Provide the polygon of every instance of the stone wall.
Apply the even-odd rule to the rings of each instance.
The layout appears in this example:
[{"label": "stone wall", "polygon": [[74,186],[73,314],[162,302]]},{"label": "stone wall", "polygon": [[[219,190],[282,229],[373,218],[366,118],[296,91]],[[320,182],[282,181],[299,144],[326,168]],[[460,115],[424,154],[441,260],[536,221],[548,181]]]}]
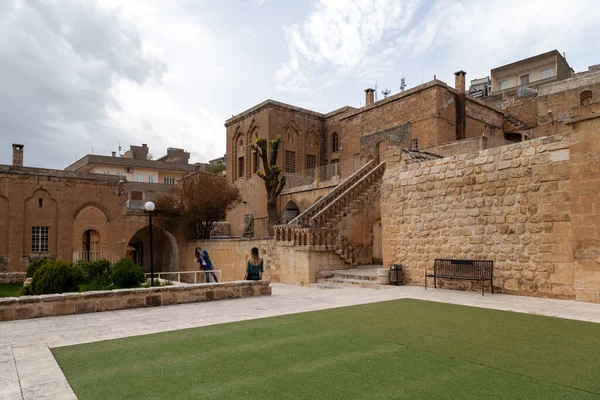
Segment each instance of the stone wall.
[{"label": "stone wall", "polygon": [[205,284],[133,289],[124,289],[109,291],[96,291],[77,293],[54,294],[35,296],[24,296],[16,298],[0,298],[0,321],[45,317],[126,309],[197,302],[267,295],[271,295],[271,288],[268,281],[243,281],[220,284]]},{"label": "stone wall", "polygon": [[[494,261],[494,283],[497,289],[507,293],[593,301],[597,301],[600,279],[597,253],[587,254],[595,261],[591,264],[582,261],[580,282],[574,286],[574,261],[579,251],[573,249],[574,229],[571,218],[572,194],[581,192],[584,200],[583,188],[592,184],[580,185],[571,181],[571,157],[590,150],[582,148],[571,148],[570,134],[564,134],[417,164],[406,165],[402,162],[400,152],[391,148],[381,190],[384,265],[399,263],[403,265],[408,282],[423,284],[425,269],[432,269],[434,258],[475,259],[489,259]],[[585,236],[582,240],[594,245],[599,249],[597,236]],[[455,280],[451,285],[465,288],[478,286]],[[600,178],[588,175],[596,187],[600,187]],[[589,139],[597,143],[590,132]],[[596,128],[589,128],[597,134]]]},{"label": "stone wall", "polygon": [[0,273],[0,284],[6,284],[17,283],[21,284],[25,281],[25,277],[26,273],[24,272],[4,272]]},{"label": "stone wall", "polygon": [[264,270],[263,278],[272,282],[305,285],[315,282],[317,274],[323,270],[345,269],[349,267],[332,251],[311,251],[307,248],[281,245],[277,245],[274,240],[215,240],[187,241],[185,268],[190,271],[197,271],[198,267],[194,257],[194,248],[199,247],[208,251],[215,268],[222,271],[222,282],[243,279],[251,248],[258,247],[260,256],[264,259]]}]

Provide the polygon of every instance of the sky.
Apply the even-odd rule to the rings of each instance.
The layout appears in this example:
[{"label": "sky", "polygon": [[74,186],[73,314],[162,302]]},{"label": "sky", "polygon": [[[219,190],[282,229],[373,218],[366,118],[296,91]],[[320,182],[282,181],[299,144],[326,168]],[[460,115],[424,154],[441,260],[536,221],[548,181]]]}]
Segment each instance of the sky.
[{"label": "sky", "polygon": [[455,70],[466,70],[467,80],[487,76],[492,68],[555,49],[566,53],[567,60],[576,72],[600,62],[600,3],[595,0],[526,0],[161,0],[0,0],[0,164],[12,164],[12,143],[24,144],[24,164],[28,166],[62,169],[87,154],[106,154],[146,142],[155,159],[165,154],[168,146],[189,150],[192,162],[205,162],[225,154],[225,120],[267,99],[271,99],[325,113],[346,105],[357,107],[364,105],[364,88],[375,87],[397,93],[403,76],[408,89],[430,80],[435,76],[453,86]]}]

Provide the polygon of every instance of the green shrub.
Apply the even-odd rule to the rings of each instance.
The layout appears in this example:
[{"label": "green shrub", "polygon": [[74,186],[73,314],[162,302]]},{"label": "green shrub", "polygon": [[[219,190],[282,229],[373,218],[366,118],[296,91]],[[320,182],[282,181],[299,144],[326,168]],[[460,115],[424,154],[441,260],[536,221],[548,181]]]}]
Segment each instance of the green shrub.
[{"label": "green shrub", "polygon": [[25,296],[32,295],[31,291],[31,287],[30,285],[28,286],[23,286],[20,290],[18,296]]},{"label": "green shrub", "polygon": [[27,269],[26,274],[26,278],[33,277],[38,268],[41,267],[48,259],[44,257],[40,257],[42,258],[33,259],[35,260],[31,261]]},{"label": "green shrub", "polygon": [[31,288],[31,294],[37,295],[42,294],[61,293],[78,291],[79,286],[84,280],[83,270],[79,267],[67,262],[55,260],[47,260],[42,266],[37,269],[32,279]]},{"label": "green shrub", "polygon": [[142,267],[134,263],[134,261],[127,257],[123,258],[113,266],[113,273],[112,271],[114,285],[118,288],[127,288],[136,287],[145,281],[145,275]]},{"label": "green shrub", "polygon": [[86,282],[95,286],[109,286],[112,281],[112,271],[111,264],[107,259],[104,259],[93,262],[85,262],[80,265],[83,271]]}]

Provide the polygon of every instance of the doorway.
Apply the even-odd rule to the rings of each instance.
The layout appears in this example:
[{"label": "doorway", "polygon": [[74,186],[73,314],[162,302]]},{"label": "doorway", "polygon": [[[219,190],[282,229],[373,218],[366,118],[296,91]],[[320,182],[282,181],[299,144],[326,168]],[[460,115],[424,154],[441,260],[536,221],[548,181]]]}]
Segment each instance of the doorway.
[{"label": "doorway", "polygon": [[382,231],[381,220],[377,220],[373,225],[372,229],[373,247],[373,264],[383,264],[382,243]]},{"label": "doorway", "polygon": [[98,258],[100,249],[99,247],[100,240],[100,236],[97,231],[92,229],[88,229],[83,233],[82,238],[82,243],[83,259],[86,261],[94,261]]}]

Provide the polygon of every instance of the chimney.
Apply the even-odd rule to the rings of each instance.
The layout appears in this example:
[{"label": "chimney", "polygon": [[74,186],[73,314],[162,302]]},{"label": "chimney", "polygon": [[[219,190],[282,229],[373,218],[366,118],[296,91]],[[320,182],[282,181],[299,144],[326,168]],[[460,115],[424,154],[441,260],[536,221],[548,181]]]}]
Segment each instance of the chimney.
[{"label": "chimney", "polygon": [[367,88],[369,89],[365,89],[366,96],[365,103],[365,107],[374,103],[374,94],[375,90],[371,88]]},{"label": "chimney", "polygon": [[142,147],[147,147],[147,144],[142,144]]},{"label": "chimney", "polygon": [[456,106],[456,139],[461,140],[466,138],[466,110],[465,112],[466,102],[465,86],[466,82],[466,72],[461,70],[456,72],[455,73],[455,90],[457,91]]},{"label": "chimney", "polygon": [[465,80],[466,72],[461,70],[456,72],[455,73],[455,90],[460,94],[464,94],[465,92]]},{"label": "chimney", "polygon": [[116,157],[116,151],[112,151],[112,153],[111,151],[112,157]]},{"label": "chimney", "polygon": [[13,149],[13,166],[16,167],[23,167],[23,153],[24,145],[22,144],[14,144],[12,145]]}]

